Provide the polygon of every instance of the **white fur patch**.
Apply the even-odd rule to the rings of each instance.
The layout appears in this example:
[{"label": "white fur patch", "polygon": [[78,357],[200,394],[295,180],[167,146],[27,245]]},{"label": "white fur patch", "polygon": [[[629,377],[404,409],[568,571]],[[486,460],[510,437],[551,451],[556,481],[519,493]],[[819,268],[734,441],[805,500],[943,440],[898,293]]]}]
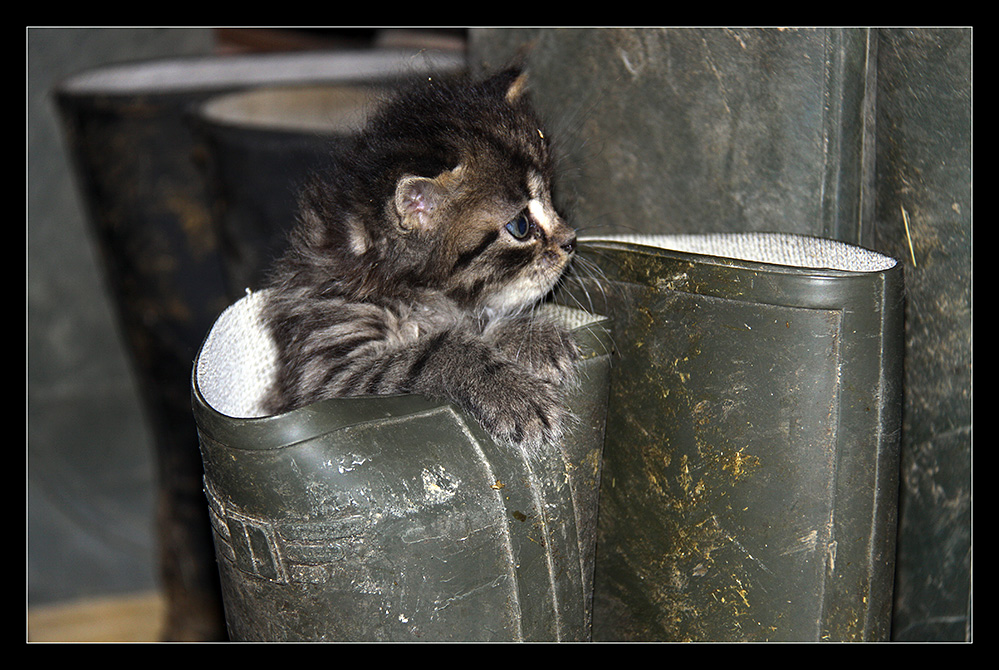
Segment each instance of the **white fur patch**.
[{"label": "white fur patch", "polygon": [[370,242],[362,223],[351,216],[347,219],[348,231],[348,235],[351,251],[358,256],[362,255],[368,250]]},{"label": "white fur patch", "polygon": [[535,222],[545,231],[546,235],[551,235],[553,224],[552,220],[541,201],[537,199],[531,199],[528,203],[528,211]]}]

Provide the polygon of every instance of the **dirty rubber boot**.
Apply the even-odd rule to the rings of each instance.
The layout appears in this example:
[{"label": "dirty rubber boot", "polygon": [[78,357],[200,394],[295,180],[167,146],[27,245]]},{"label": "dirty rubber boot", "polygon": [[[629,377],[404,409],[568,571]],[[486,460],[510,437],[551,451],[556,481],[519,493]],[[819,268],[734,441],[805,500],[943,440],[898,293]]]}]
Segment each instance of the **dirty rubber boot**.
[{"label": "dirty rubber boot", "polygon": [[538,461],[527,461],[519,451],[494,443],[474,420],[449,404],[409,395],[332,399],[276,416],[259,416],[256,406],[273,371],[273,350],[257,315],[261,293],[245,296],[220,317],[203,345],[194,369],[193,399],[205,470],[205,489],[214,532],[227,623],[232,640],[393,641],[577,641],[590,639],[596,512],[610,354],[606,320],[577,310],[555,308],[574,328],[584,352],[579,383],[569,400],[577,418],[560,454]]},{"label": "dirty rubber boot", "polygon": [[594,604],[594,640],[730,641],[763,640],[885,640],[889,632],[895,540],[902,358],[902,268],[893,259],[846,244],[801,236],[748,234],[641,237],[581,240],[579,255],[600,269],[601,280],[587,282],[577,298],[612,319],[615,349],[601,491]]}]

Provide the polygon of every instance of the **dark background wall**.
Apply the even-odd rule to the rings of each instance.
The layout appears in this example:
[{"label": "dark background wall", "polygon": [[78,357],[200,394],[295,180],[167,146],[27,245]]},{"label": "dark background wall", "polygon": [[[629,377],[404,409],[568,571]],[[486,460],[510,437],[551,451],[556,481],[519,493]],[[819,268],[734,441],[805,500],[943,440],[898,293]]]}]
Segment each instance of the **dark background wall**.
[{"label": "dark background wall", "polygon": [[902,464],[902,489],[894,633],[896,639],[910,640],[971,638],[972,327],[972,210],[971,33],[963,30],[879,30],[876,245],[907,261],[906,364]]},{"label": "dark background wall", "polygon": [[[862,197],[871,166],[862,153],[865,135],[874,132],[865,110],[872,35],[868,31],[723,29],[537,29],[474,31],[471,64],[496,68],[525,46],[536,98],[558,129],[557,139],[566,146],[568,172],[562,184],[571,194],[574,221],[585,229],[645,232],[787,231],[856,241]],[[862,213],[869,226],[870,206]]]}]

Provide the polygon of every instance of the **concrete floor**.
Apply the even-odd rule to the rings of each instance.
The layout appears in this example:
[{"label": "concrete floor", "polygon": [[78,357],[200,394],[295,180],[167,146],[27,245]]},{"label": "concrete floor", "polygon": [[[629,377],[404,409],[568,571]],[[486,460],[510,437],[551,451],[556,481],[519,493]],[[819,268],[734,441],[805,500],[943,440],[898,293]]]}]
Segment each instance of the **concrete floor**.
[{"label": "concrete floor", "polygon": [[163,597],[157,591],[117,597],[98,597],[32,608],[28,611],[27,640],[33,642],[155,642],[160,641],[166,604]]}]

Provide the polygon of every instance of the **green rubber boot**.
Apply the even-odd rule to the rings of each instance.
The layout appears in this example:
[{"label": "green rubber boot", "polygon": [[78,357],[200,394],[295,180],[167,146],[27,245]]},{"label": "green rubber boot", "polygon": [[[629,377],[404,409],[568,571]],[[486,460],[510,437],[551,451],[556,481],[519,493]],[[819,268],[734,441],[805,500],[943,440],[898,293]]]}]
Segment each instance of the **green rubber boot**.
[{"label": "green rubber boot", "polygon": [[788,235],[745,234],[583,240],[579,247],[584,266],[598,266],[602,279],[589,282],[576,298],[611,318],[618,356],[613,366],[601,494],[595,591],[594,640],[734,641],[755,640],[885,640],[889,632],[895,540],[902,357],[902,267],[892,259],[838,242]]},{"label": "green rubber boot", "polygon": [[611,346],[604,319],[576,310],[555,308],[576,331],[584,352],[581,381],[570,400],[578,420],[563,445],[563,457],[540,462],[527,461],[519,451],[492,442],[475,421],[451,405],[412,395],[332,399],[278,416],[258,416],[256,405],[272,372],[273,350],[258,320],[259,292],[241,299],[219,318],[204,344],[194,367],[193,395],[229,634],[233,640],[452,641],[589,640],[596,514]]}]

